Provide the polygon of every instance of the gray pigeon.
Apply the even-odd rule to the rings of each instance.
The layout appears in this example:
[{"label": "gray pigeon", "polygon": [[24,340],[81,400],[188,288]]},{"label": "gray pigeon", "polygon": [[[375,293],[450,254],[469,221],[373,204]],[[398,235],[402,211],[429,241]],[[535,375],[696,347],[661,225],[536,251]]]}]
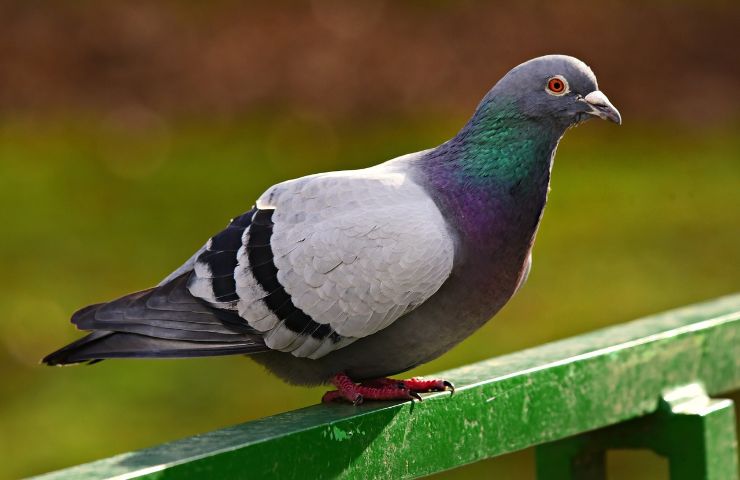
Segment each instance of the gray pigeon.
[{"label": "gray pigeon", "polygon": [[52,366],[122,357],[188,357],[260,353],[252,358],[289,383],[304,385],[333,383],[337,389],[324,395],[324,400],[402,399],[419,398],[418,392],[453,389],[448,381],[432,379],[395,380],[387,378],[437,358],[474,332],[498,312],[526,280],[531,264],[531,249],[547,198],[552,164],[558,142],[568,128],[595,116],[621,124],[621,115],[598,88],[595,76],[587,65],[572,56],[552,55],[532,59],[512,69],[485,95],[469,122],[450,140],[432,149],[408,154],[366,169],[316,174],[274,185],[258,198],[253,209],[236,218],[158,286],[105,303],[86,307],[73,314],[72,323],[91,334],[47,356],[42,362]]}]

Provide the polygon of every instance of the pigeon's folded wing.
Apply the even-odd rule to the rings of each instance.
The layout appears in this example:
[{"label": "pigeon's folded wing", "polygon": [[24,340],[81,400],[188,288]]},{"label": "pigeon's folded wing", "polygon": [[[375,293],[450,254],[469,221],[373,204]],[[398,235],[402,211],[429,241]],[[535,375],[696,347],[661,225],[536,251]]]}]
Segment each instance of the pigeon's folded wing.
[{"label": "pigeon's folded wing", "polygon": [[[449,276],[453,265],[454,243],[441,212],[425,191],[404,173],[381,166],[364,170],[315,175],[279,184],[271,188],[258,200],[256,209],[248,213],[249,221],[240,221],[244,232],[232,231],[230,244],[223,238],[214,237],[195,263],[189,287],[192,294],[218,307],[233,309],[254,328],[262,333],[267,347],[302,357],[317,358],[382,329],[432,296]],[[237,250],[234,275],[230,277],[230,265],[218,261],[218,251]]]}]

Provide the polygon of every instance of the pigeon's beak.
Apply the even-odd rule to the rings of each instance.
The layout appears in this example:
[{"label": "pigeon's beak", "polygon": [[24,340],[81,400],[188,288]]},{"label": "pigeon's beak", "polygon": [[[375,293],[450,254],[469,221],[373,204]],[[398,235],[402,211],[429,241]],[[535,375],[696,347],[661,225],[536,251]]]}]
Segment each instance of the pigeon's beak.
[{"label": "pigeon's beak", "polygon": [[587,113],[615,123],[621,125],[622,121],[620,113],[611,103],[607,97],[603,92],[596,90],[585,96],[582,100],[587,104],[590,109]]}]

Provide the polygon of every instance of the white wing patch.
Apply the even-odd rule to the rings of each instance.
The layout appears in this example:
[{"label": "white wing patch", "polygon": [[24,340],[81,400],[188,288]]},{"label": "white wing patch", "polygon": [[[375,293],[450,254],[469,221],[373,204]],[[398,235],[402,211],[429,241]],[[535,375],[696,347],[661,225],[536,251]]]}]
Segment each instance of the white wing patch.
[{"label": "white wing patch", "polygon": [[[239,314],[255,328],[265,333],[265,342],[272,348],[311,358],[318,358],[357,339],[377,332],[425,301],[439,289],[452,271],[454,244],[441,213],[426,192],[392,164],[387,163],[370,169],[314,175],[276,185],[263,194],[256,204],[261,209],[274,209],[271,245],[279,282],[291,297],[294,305],[320,324],[328,325],[343,338],[337,341],[328,337],[321,339],[291,331],[260,300],[268,294],[256,282],[249,270],[246,248],[239,250],[239,266],[235,274]],[[250,232],[246,229],[244,245]]]}]

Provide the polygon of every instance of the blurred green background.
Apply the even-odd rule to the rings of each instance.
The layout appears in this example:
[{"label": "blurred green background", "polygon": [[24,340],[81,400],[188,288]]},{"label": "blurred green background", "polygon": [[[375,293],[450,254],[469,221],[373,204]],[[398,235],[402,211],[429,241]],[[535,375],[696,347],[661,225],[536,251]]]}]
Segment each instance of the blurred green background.
[{"label": "blurred green background", "polygon": [[[740,22],[738,2],[418,2],[353,3],[324,0],[266,5],[220,1],[200,4],[185,2],[5,2],[0,5],[0,365],[0,478],[18,478],[317,403],[324,389],[289,387],[242,357],[171,361],[108,361],[93,367],[54,369],[38,366],[40,357],[79,336],[67,320],[76,308],[149,286],[159,281],[274,182],[318,171],[358,168],[441,143],[456,132],[488,88],[511,67],[531,57],[553,52],[577,55],[593,67],[603,89],[622,112],[625,122],[621,128],[595,121],[569,132],[558,150],[550,199],[537,242],[530,282],[490,324],[443,357],[411,373],[426,374],[740,290],[740,64],[735,45]],[[441,474],[438,478],[533,478],[532,454],[527,451]],[[667,467],[653,454],[610,455],[612,478],[654,478]]]}]

